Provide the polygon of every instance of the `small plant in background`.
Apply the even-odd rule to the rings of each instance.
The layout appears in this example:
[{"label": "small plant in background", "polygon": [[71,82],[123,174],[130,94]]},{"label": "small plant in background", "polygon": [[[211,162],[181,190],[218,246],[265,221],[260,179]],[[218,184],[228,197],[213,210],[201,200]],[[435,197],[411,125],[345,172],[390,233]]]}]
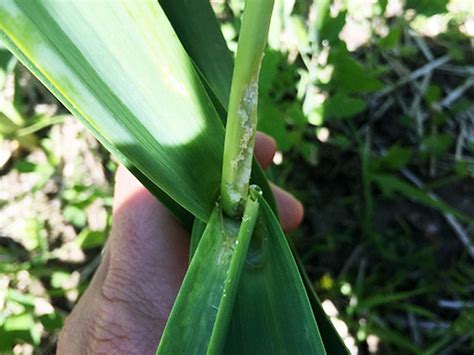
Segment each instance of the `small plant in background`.
[{"label": "small plant in background", "polygon": [[[352,352],[437,353],[471,353],[474,336],[472,332],[473,266],[473,154],[472,7],[465,0],[417,1],[275,1],[268,38],[258,81],[258,129],[275,137],[279,150],[268,176],[301,197],[307,213],[301,229],[288,240],[301,252],[297,262],[305,265],[304,283],[315,287],[323,301],[322,305]],[[100,259],[99,253],[110,228],[111,181],[116,162],[3,46],[0,52],[0,186],[0,352],[31,352],[52,353],[63,320],[87,284]],[[69,110],[87,105],[84,121],[110,150],[110,134],[123,128],[116,137],[118,156],[190,228],[194,219],[178,205],[185,205],[203,221],[211,214],[220,189],[224,153],[224,125],[208,117],[227,118],[233,73],[232,60],[206,2],[163,1],[159,2],[200,76],[189,88],[179,80],[147,82],[158,65],[149,72],[134,70],[121,76],[144,100],[138,103],[117,89],[121,85],[108,75],[122,66],[111,53],[122,53],[113,43],[101,47],[103,57],[108,57],[108,69],[90,59],[96,55],[83,43],[65,39],[79,29],[59,15],[65,8],[17,2],[22,12],[30,5],[52,28],[40,27],[42,35],[30,38],[32,43],[48,43],[54,50],[34,51],[35,45],[20,48],[52,65],[39,69],[55,74],[47,77],[49,88],[58,86],[55,75],[70,75],[77,90],[81,77],[103,78],[75,92],[64,86],[59,92],[74,92],[75,104]],[[160,85],[169,86],[173,95],[202,92],[201,80],[213,104],[198,106],[204,96],[187,97],[196,112],[205,113],[206,119],[189,122],[180,136],[166,134],[183,126],[183,110],[165,131],[152,125],[136,126],[135,117],[151,117],[144,101],[160,116],[173,100],[154,101]],[[153,132],[143,142],[191,160],[214,161],[185,171],[192,181],[180,181],[178,186],[194,186],[182,192],[156,186],[150,176],[162,182],[172,180],[176,165],[164,158],[160,165],[146,166],[154,157],[140,150],[136,137],[146,131]],[[211,1],[229,49],[237,53],[244,29],[244,0]],[[206,225],[202,222],[194,222],[191,250],[199,258],[198,246],[219,243],[209,235],[219,235],[218,221],[207,235],[207,243],[199,243]],[[106,109],[103,123],[130,116],[120,126],[108,125],[97,133],[86,118]],[[216,347],[228,316],[221,316],[205,329]],[[324,312],[307,287],[325,345]],[[93,65],[86,68],[61,66],[67,53]],[[251,181],[260,185],[267,200],[270,195],[259,170],[254,164]],[[86,94],[92,88],[108,93],[105,106]],[[207,142],[210,155],[197,148],[209,131],[215,142]],[[129,156],[148,158],[142,167],[131,166]],[[159,78],[190,77],[174,73],[172,64]],[[56,20],[69,35],[55,38]],[[179,64],[184,56],[175,46],[171,53]],[[108,110],[121,100],[127,104],[120,111]],[[240,325],[230,321],[229,332],[237,331]],[[240,278],[251,280],[244,265]],[[187,146],[194,148],[194,159],[186,154]],[[169,164],[171,172],[154,175]],[[244,199],[235,213],[240,216],[245,206]],[[238,270],[232,261],[222,269]],[[166,197],[176,193],[179,204]],[[177,305],[175,315],[187,313]],[[232,218],[223,224],[232,230]],[[231,309],[226,296],[223,309]],[[186,199],[194,193],[199,197],[193,201]],[[191,296],[182,290],[180,300]],[[3,30],[6,17],[2,14],[0,22]],[[52,43],[63,43],[65,48],[56,48]],[[90,31],[83,38],[96,38]],[[3,9],[16,2],[4,2]],[[259,202],[259,220],[263,212]]]}]

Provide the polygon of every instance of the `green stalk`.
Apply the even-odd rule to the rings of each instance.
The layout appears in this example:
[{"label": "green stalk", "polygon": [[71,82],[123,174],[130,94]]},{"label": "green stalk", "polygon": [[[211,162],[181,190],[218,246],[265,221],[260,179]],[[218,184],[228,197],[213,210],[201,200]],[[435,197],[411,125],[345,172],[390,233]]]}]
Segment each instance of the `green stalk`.
[{"label": "green stalk", "polygon": [[233,306],[239,283],[240,277],[245,261],[244,255],[247,255],[247,251],[254,232],[259,210],[259,203],[257,199],[261,190],[254,185],[251,188],[251,193],[247,200],[235,247],[235,249],[228,272],[228,276],[225,282],[224,287],[223,295],[217,316],[215,322],[209,344],[208,354],[221,354],[224,347],[230,321],[233,310]]},{"label": "green stalk", "polygon": [[237,216],[242,214],[244,204],[247,199],[255,139],[257,120],[258,83],[261,62],[268,34],[274,0],[247,0],[243,18],[232,80],[228,111],[224,151],[223,167],[221,187],[222,203],[223,208],[228,216]]},{"label": "green stalk", "polygon": [[252,186],[250,195],[247,200],[244,214],[241,221],[224,216],[220,207],[216,206],[199,242],[172,310],[157,350],[157,354],[221,354],[225,344],[239,282],[259,212],[259,201],[260,189]]}]

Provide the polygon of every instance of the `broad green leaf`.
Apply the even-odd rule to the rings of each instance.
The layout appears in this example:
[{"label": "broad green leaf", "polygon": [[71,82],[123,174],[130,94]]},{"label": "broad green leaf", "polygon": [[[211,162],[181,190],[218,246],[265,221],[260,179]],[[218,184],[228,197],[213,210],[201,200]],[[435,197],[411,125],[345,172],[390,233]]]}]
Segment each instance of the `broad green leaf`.
[{"label": "broad green leaf", "polygon": [[242,221],[231,219],[224,216],[220,206],[216,206],[207,225],[191,262],[167,323],[156,354],[220,354],[225,342],[239,280],[257,218],[259,205],[255,195],[247,201]]},{"label": "broad green leaf", "polygon": [[409,162],[412,156],[412,149],[407,147],[400,146],[399,144],[394,144],[384,155],[380,162],[382,166],[388,170],[398,170],[404,168]]},{"label": "broad green leaf", "polygon": [[272,136],[276,140],[278,149],[284,152],[288,151],[292,145],[290,139],[289,141],[288,133],[286,129],[285,117],[284,113],[279,110],[273,103],[270,99],[263,97],[259,102],[258,108],[259,116],[258,129],[263,132]]},{"label": "broad green leaf", "polygon": [[[302,280],[288,244],[279,223],[268,204],[261,196],[259,219],[248,253],[246,264],[242,273],[231,322],[224,353],[229,354],[326,354],[324,347]],[[328,352],[332,353],[329,347]]]},{"label": "broad green leaf", "polygon": [[[285,237],[277,220],[268,204],[260,197],[260,209],[259,220],[248,253],[246,262],[242,273],[224,353],[249,354],[272,353],[305,354],[324,354],[326,348],[330,354],[348,354],[347,350],[325,314],[317,297],[311,287],[305,289]],[[196,220],[193,232],[193,245],[197,245],[199,231],[203,231],[204,223]],[[325,332],[324,347],[320,337],[318,327]],[[195,251],[192,246],[190,252],[191,258]],[[305,292],[311,293],[311,302]],[[318,322],[316,325],[313,311]],[[307,284],[310,285],[309,278]]]},{"label": "broad green leaf", "polygon": [[203,220],[195,219],[192,228],[191,234],[191,238],[189,250],[189,261],[190,263],[192,259],[197,248],[199,244],[199,242],[206,228],[206,224]]},{"label": "broad green leaf", "polygon": [[[27,312],[17,315],[9,316],[5,321],[3,325],[2,329],[6,337],[11,337],[11,339],[5,339],[8,341],[20,339],[25,341],[30,342],[37,346],[39,345],[41,338],[41,332],[37,326],[32,314]],[[0,336],[2,332],[0,329]]]},{"label": "broad green leaf", "polygon": [[384,50],[389,50],[395,48],[400,42],[401,37],[402,33],[402,26],[399,24],[397,24],[391,28],[389,33],[378,41],[379,43],[380,48]]},{"label": "broad green leaf", "polygon": [[429,154],[433,154],[434,156],[439,157],[447,153],[450,148],[453,144],[453,139],[451,135],[447,133],[442,134],[436,134],[423,138],[421,143],[421,150]]},{"label": "broad green leaf", "polygon": [[327,17],[329,18],[323,25],[320,31],[320,41],[326,39],[331,44],[335,43],[340,42],[339,35],[343,28],[346,22],[347,10],[339,11],[339,14],[334,18]]},{"label": "broad green leaf", "polygon": [[333,96],[329,97],[324,103],[324,117],[330,119],[337,119],[348,118],[362,112],[367,108],[367,104],[364,100],[346,95],[341,93],[338,93]]},{"label": "broad green leaf", "polygon": [[414,9],[418,14],[422,14],[426,16],[432,16],[436,14],[441,13],[447,12],[447,5],[450,0],[407,0],[406,5],[406,9]]},{"label": "broad green leaf", "polygon": [[310,301],[314,316],[318,326],[326,351],[332,355],[347,355],[349,352],[340,336],[337,332],[333,324],[326,314],[322,306],[321,302],[314,289],[313,284],[306,272],[302,261],[297,252],[293,243],[289,239],[289,244],[292,250],[302,278],[303,278],[304,285]]},{"label": "broad green leaf", "polygon": [[219,100],[224,108],[228,108],[229,90],[229,86],[231,81],[233,68],[232,56],[227,48],[225,40],[219,28],[219,25],[208,0],[159,0],[160,4],[173,26],[181,42],[198,69],[199,69],[216,96]]},{"label": "broad green leaf", "polygon": [[338,93],[365,93],[372,92],[381,88],[384,85],[362,66],[358,61],[354,59],[343,45],[339,45],[331,50],[328,59],[328,64],[333,65],[334,67],[333,74],[330,85],[334,86]]},{"label": "broad green leaf", "polygon": [[216,111],[194,67],[157,2],[151,0],[135,2],[123,0],[88,2],[4,0],[0,4],[0,21],[1,37],[8,47],[60,100],[71,112],[93,131],[97,138],[129,168],[156,186],[154,190],[159,189],[199,218],[207,220],[216,199],[219,187],[224,131]]}]

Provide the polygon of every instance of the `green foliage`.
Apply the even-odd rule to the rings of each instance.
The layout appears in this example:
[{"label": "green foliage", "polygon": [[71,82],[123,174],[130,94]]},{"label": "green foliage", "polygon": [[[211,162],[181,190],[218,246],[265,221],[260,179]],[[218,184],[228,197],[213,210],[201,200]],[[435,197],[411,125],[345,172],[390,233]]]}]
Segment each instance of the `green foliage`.
[{"label": "green foliage", "polygon": [[324,107],[324,117],[328,119],[334,118],[337,119],[351,117],[364,111],[367,107],[366,103],[363,99],[354,98],[342,93],[338,93],[326,100]]},{"label": "green foliage", "polygon": [[[350,1],[333,8],[330,1],[288,3],[277,0],[270,31],[269,45],[260,72],[259,129],[273,136],[282,155],[281,165],[270,169],[269,176],[301,197],[307,210],[303,230],[293,236],[309,275],[305,285],[313,284],[324,302],[330,299],[339,311],[337,318],[348,327],[350,334],[343,336],[363,348],[378,338],[380,352],[438,353],[446,349],[467,354],[473,345],[472,316],[466,302],[471,301],[472,261],[443,216],[453,215],[472,241],[472,188],[474,144],[472,140],[472,86],[455,98],[450,106],[443,106],[443,101],[465,83],[473,57],[463,27],[470,10],[450,5],[447,13],[448,1],[406,1],[401,14],[390,14],[385,0],[355,10]],[[8,280],[5,303],[0,310],[0,352],[10,352],[18,344],[32,344],[38,352],[53,352],[54,341],[68,312],[90,279],[110,227],[112,177],[116,164],[104,150],[90,144],[90,138],[82,131],[71,137],[68,133],[72,123],[67,111],[33,79],[8,51],[0,47],[0,134],[1,138],[0,183],[12,188],[31,179],[31,183],[12,200],[1,192],[0,219],[6,220],[13,205],[23,222],[15,232],[1,224],[0,253],[0,282]],[[211,115],[225,120],[232,70],[232,57],[223,46],[223,37],[215,30],[215,18],[202,5],[208,1],[159,1],[196,69],[196,75],[217,111]],[[235,0],[214,5],[229,48],[236,52],[244,1]],[[449,53],[452,61],[431,72],[429,81],[423,75],[412,81],[408,76],[430,62],[430,53],[435,59]],[[425,37],[420,26],[436,14],[450,24],[438,37]],[[346,33],[361,33],[368,28],[371,36],[362,46],[354,47]],[[322,335],[325,316],[316,298],[309,297]],[[64,155],[60,148],[68,139],[80,147],[80,157]],[[39,210],[59,209],[52,217],[22,203],[32,197]],[[78,165],[85,166],[91,155],[99,158],[98,166],[86,173]],[[459,299],[459,307],[450,309],[439,306],[440,299]],[[257,283],[270,277],[268,268],[257,277],[244,271],[243,275]],[[193,241],[197,244],[206,224],[194,223]],[[416,174],[426,184],[423,189],[407,178],[406,171]],[[89,175],[96,169],[103,169],[106,180],[99,182]],[[46,301],[45,315],[34,310],[37,300]],[[191,226],[190,218],[177,205],[174,211]],[[97,207],[101,213],[99,226],[92,217]],[[66,254],[70,249],[83,256],[76,260]],[[157,187],[143,174],[141,178],[149,188]],[[292,285],[294,281],[278,279],[279,284]],[[42,285],[44,290],[37,294],[33,285]],[[248,327],[249,336],[257,333],[254,328]],[[154,193],[165,198],[159,188]],[[231,330],[240,326],[230,323]]]},{"label": "green foliage", "polygon": [[396,144],[392,146],[380,160],[382,167],[380,170],[392,170],[396,171],[402,169],[407,166],[411,158],[413,153],[412,149]]},{"label": "green foliage", "polygon": [[347,50],[343,45],[332,49],[328,58],[328,64],[333,66],[333,74],[331,80],[331,86],[336,88],[337,92],[350,94],[353,93],[365,93],[375,91],[382,87],[382,83],[368,72],[360,63],[350,56]]},{"label": "green foliage", "polygon": [[436,14],[446,12],[447,10],[447,5],[450,0],[407,0],[406,5],[407,9],[414,9],[417,13],[422,14],[426,16],[432,16]]}]

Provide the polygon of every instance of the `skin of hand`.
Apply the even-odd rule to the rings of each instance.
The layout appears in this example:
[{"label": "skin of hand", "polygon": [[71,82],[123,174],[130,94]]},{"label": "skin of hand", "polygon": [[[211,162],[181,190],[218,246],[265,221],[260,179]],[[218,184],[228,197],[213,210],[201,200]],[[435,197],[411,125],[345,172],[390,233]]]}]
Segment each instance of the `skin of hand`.
[{"label": "skin of hand", "polygon": [[[119,167],[116,176],[112,229],[103,254],[103,258],[89,286],[67,319],[59,337],[57,354],[154,354],[169,314],[187,268],[188,262],[189,235],[163,205],[156,200],[125,168]],[[303,206],[294,197],[276,186],[272,186],[278,206],[283,229],[288,232],[296,228],[303,218]],[[275,140],[258,132],[256,141],[255,156],[264,169],[271,164],[276,149]]]}]

